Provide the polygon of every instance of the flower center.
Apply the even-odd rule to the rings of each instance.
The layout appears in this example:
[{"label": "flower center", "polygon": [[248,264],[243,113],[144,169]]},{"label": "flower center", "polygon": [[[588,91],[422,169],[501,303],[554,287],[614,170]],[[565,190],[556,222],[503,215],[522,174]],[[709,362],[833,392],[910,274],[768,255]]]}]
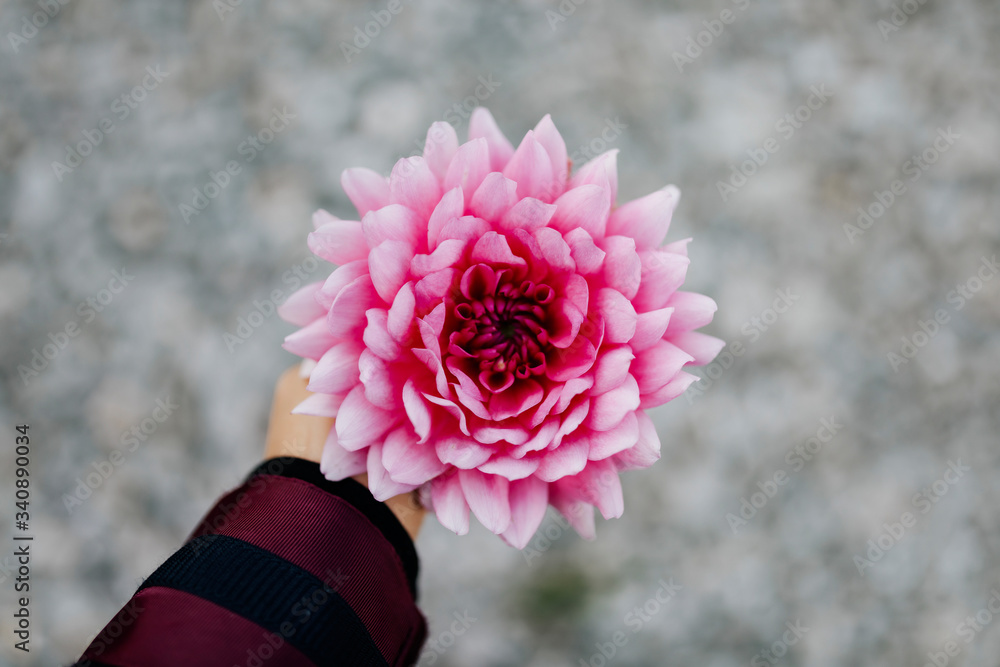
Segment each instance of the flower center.
[{"label": "flower center", "polygon": [[483,388],[496,392],[509,388],[515,380],[544,374],[546,369],[546,353],[549,343],[545,323],[547,318],[546,307],[556,295],[549,285],[516,279],[508,269],[495,272],[481,265],[470,270],[471,276],[463,282],[461,292],[449,306],[449,318],[447,351],[465,374],[478,379]]}]

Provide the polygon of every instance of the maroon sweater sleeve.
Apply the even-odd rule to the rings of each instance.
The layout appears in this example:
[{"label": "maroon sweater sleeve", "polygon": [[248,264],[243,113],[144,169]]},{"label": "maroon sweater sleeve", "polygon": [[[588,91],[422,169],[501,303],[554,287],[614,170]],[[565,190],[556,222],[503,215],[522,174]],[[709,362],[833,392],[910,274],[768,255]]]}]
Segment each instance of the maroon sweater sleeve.
[{"label": "maroon sweater sleeve", "polygon": [[187,542],[143,582],[138,591],[93,641],[74,667],[110,665],[123,667],[210,666],[402,666],[415,664],[427,634],[426,622],[416,605],[417,556],[411,539],[391,511],[354,480],[335,482],[324,479],[316,463],[293,458],[267,460],[255,469],[241,486],[225,495],[206,515]]}]

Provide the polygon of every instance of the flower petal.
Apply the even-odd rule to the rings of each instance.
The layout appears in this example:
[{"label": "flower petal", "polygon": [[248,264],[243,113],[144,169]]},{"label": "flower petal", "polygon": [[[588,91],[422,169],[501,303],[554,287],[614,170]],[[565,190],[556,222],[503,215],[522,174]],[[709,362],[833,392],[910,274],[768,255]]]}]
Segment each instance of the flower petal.
[{"label": "flower petal", "polygon": [[582,471],[587,463],[589,447],[589,442],[586,437],[575,434],[572,438],[565,438],[555,449],[545,453],[535,474],[538,478],[547,482],[553,482],[567,476],[576,474]]},{"label": "flower petal", "polygon": [[324,222],[308,235],[307,244],[311,252],[322,259],[338,265],[342,265],[352,261],[365,258],[369,249],[363,232],[361,223],[357,221],[339,220],[324,210],[319,210],[314,215],[314,222],[319,220]]},{"label": "flower petal", "polygon": [[678,347],[693,357],[692,365],[703,366],[709,364],[726,345],[725,341],[709,335],[693,331],[676,334],[670,337],[670,341]]},{"label": "flower petal", "polygon": [[701,379],[696,376],[687,372],[681,371],[669,382],[661,388],[649,394],[642,395],[639,407],[644,410],[661,405],[674,399],[680,395],[693,383]]},{"label": "flower petal", "polygon": [[605,323],[605,343],[628,343],[635,334],[637,323],[637,315],[630,301],[617,290],[609,288],[603,288],[598,291],[595,301],[595,307]]},{"label": "flower petal", "polygon": [[368,168],[349,168],[342,173],[341,184],[348,197],[357,209],[360,217],[364,217],[369,211],[378,209],[388,205],[390,196],[388,181],[385,177]]},{"label": "flower petal", "polygon": [[571,180],[571,187],[578,188],[586,184],[592,184],[604,188],[609,199],[609,206],[613,207],[616,199],[618,186],[617,167],[617,149],[612,149],[595,157],[582,166],[574,175]]},{"label": "flower petal", "polygon": [[365,313],[369,308],[379,305],[379,297],[368,275],[363,275],[345,286],[339,293],[331,306],[327,319],[327,324],[330,330],[331,334],[339,338],[360,338],[367,321]]},{"label": "flower petal", "polygon": [[483,473],[500,475],[512,481],[525,478],[533,474],[537,469],[540,463],[540,458],[514,458],[511,456],[502,454],[493,457],[492,459],[477,467]]},{"label": "flower petal", "polygon": [[556,211],[548,225],[565,233],[578,228],[586,230],[592,237],[600,238],[605,235],[610,207],[608,191],[601,187],[589,184],[568,190],[555,201]]},{"label": "flower petal", "polygon": [[366,461],[368,474],[367,483],[368,488],[375,500],[383,502],[395,496],[409,492],[420,486],[417,484],[407,484],[398,482],[392,479],[382,463],[384,443],[376,442],[369,447]]},{"label": "flower petal", "polygon": [[366,311],[367,325],[363,333],[363,341],[367,349],[380,358],[386,361],[392,361],[398,359],[401,353],[402,349],[396,340],[388,332],[388,312],[382,308],[373,308]]},{"label": "flower petal", "polygon": [[338,340],[330,334],[325,318],[320,318],[294,333],[286,337],[282,348],[298,356],[310,359],[319,360],[328,349]]},{"label": "flower petal", "polygon": [[396,341],[402,344],[408,340],[414,322],[415,312],[415,298],[413,282],[403,284],[397,293],[388,311],[387,320],[387,327],[390,334]]},{"label": "flower petal", "polygon": [[459,535],[467,535],[469,528],[469,506],[465,498],[458,475],[454,474],[435,478],[431,487],[431,499],[434,511],[439,521],[443,526]]},{"label": "flower petal", "polygon": [[433,123],[428,130],[424,146],[423,155],[431,171],[437,178],[439,183],[443,181],[448,167],[458,149],[459,143],[454,128],[447,122],[438,121]]},{"label": "flower petal", "polygon": [[679,254],[660,251],[641,251],[640,256],[642,279],[636,294],[633,300],[637,309],[641,311],[655,310],[663,307],[669,298],[684,282],[690,261],[687,257]]},{"label": "flower petal", "polygon": [[602,348],[594,367],[594,381],[592,391],[594,395],[602,394],[620,385],[625,379],[629,372],[631,362],[635,357],[630,346],[624,345],[616,348]]},{"label": "flower petal", "polygon": [[661,388],[676,376],[684,365],[694,360],[692,356],[672,343],[662,340],[650,348],[639,353],[631,371],[636,380],[641,394],[651,393]]},{"label": "flower petal", "polygon": [[544,392],[541,384],[529,378],[516,382],[507,389],[491,396],[489,403],[489,409],[492,419],[499,421],[517,416],[539,403],[542,399]]},{"label": "flower petal", "polygon": [[336,394],[342,394],[347,392],[357,385],[359,376],[358,360],[364,348],[353,341],[345,341],[331,347],[319,360],[309,379],[308,390],[315,393]]},{"label": "flower petal", "polygon": [[578,475],[560,480],[559,487],[570,495],[593,504],[598,508],[605,519],[619,518],[624,510],[622,490],[618,473],[611,461],[591,461],[584,470]]},{"label": "flower petal", "polygon": [[491,113],[484,107],[478,107],[473,110],[469,123],[469,140],[483,138],[489,146],[489,170],[496,172],[502,171],[510,159],[514,152],[513,146],[500,129]]},{"label": "flower petal", "polygon": [[589,439],[589,450],[588,457],[591,461],[606,459],[632,447],[637,443],[640,435],[637,414],[634,410],[625,416],[619,425],[607,431],[592,431]]},{"label": "flower petal", "polygon": [[338,267],[333,271],[315,295],[315,299],[323,308],[326,314],[339,294],[347,285],[361,277],[368,275],[368,262],[367,257],[365,259],[357,260]]},{"label": "flower petal", "polygon": [[666,336],[670,337],[675,334],[694,330],[710,323],[717,308],[715,301],[707,296],[697,293],[677,291],[668,300],[667,305],[673,307],[674,311],[666,332]]},{"label": "flower petal", "polygon": [[394,379],[392,372],[387,362],[377,356],[371,351],[366,349],[361,354],[358,361],[359,373],[359,379],[365,388],[365,397],[372,404],[388,410],[397,410],[399,406],[398,386]]},{"label": "flower petal", "polygon": [[638,249],[655,248],[661,244],[667,233],[673,212],[679,200],[680,192],[675,186],[670,185],[660,190],[622,205],[612,212],[608,222],[608,234],[628,236],[634,238]]},{"label": "flower petal", "polygon": [[437,456],[443,463],[452,465],[462,469],[473,469],[488,461],[494,450],[470,438],[455,435],[438,439],[433,445]]},{"label": "flower petal", "polygon": [[463,492],[470,508],[480,522],[489,530],[495,534],[499,534],[505,531],[510,526],[511,518],[509,499],[509,483],[507,479],[497,475],[487,475],[477,470],[460,470],[458,474]]},{"label": "flower petal", "polygon": [[549,157],[553,171],[553,181],[554,187],[552,195],[555,199],[562,194],[568,182],[568,172],[569,166],[565,142],[552,120],[550,115],[546,114],[536,126],[534,132],[538,143],[542,145]]},{"label": "flower petal", "polygon": [[370,248],[374,248],[386,240],[395,240],[404,241],[414,248],[419,248],[424,224],[420,216],[410,208],[394,203],[365,215],[361,223],[365,238]]},{"label": "flower petal", "polygon": [[603,249],[607,254],[603,265],[604,269],[603,275],[608,286],[617,290],[630,300],[635,297],[640,285],[642,274],[641,260],[635,249],[636,245],[633,239],[621,236],[608,236],[602,240],[601,245]]},{"label": "flower petal", "polygon": [[368,446],[377,441],[397,424],[399,420],[396,415],[371,404],[364,396],[364,387],[358,383],[346,396],[341,406],[335,424],[338,441],[343,448],[353,452]]},{"label": "flower petal", "polygon": [[443,186],[446,191],[456,187],[461,187],[464,197],[464,203],[467,207],[473,194],[490,171],[490,151],[485,139],[479,138],[471,140],[460,146],[449,166],[445,176]]},{"label": "flower petal", "polygon": [[636,412],[638,428],[638,440],[634,446],[615,455],[613,462],[622,470],[648,468],[660,458],[661,443],[653,422],[647,414],[641,410]]},{"label": "flower petal", "polygon": [[343,448],[338,442],[335,430],[331,429],[322,451],[320,465],[320,470],[326,478],[332,481],[339,481],[351,476],[366,472],[367,451],[349,451]]},{"label": "flower petal", "polygon": [[427,221],[441,197],[441,187],[437,176],[432,172],[423,156],[413,156],[399,159],[394,166],[389,180],[390,202],[397,204],[402,204],[416,213],[421,219]]},{"label": "flower petal", "polygon": [[595,273],[602,268],[606,253],[597,246],[592,237],[585,229],[578,227],[571,230],[564,235],[565,240],[571,248],[571,255],[580,274],[587,275]]},{"label": "flower petal", "polygon": [[593,505],[579,500],[575,496],[572,497],[560,488],[559,484],[550,485],[549,492],[550,503],[564,516],[583,539],[592,540],[596,537],[594,509]]},{"label": "flower petal", "polygon": [[523,549],[528,543],[537,530],[545,516],[548,504],[548,484],[534,477],[530,477],[511,482],[509,488],[509,497],[511,520],[509,528],[502,532],[501,536],[507,544],[518,549]]},{"label": "flower petal", "polygon": [[403,241],[388,240],[383,242],[371,251],[369,258],[369,274],[375,289],[387,306],[392,304],[399,289],[408,281],[408,268],[414,256],[413,247]]},{"label": "flower petal", "polygon": [[406,380],[402,392],[403,404],[408,418],[418,437],[418,443],[422,444],[426,442],[429,436],[431,428],[431,415],[430,410],[420,393],[416,388],[414,381],[410,378]]},{"label": "flower petal", "polygon": [[312,394],[300,403],[292,410],[292,414],[299,414],[324,417],[336,417],[344,398],[343,396],[335,396],[327,394]]},{"label": "flower petal", "polygon": [[673,312],[673,308],[668,307],[638,314],[635,335],[629,340],[629,345],[634,352],[639,352],[653,346],[662,338],[669,324],[670,318]]},{"label": "flower petal", "polygon": [[517,182],[517,198],[531,197],[536,198],[544,202],[551,202],[556,198],[553,177],[553,168],[547,152],[536,139],[533,131],[528,131],[521,143],[503,170],[503,175]]},{"label": "flower petal", "polygon": [[411,262],[410,267],[412,275],[417,278],[421,278],[431,273],[445,269],[455,264],[461,259],[468,242],[460,239],[446,239],[440,243],[431,254],[417,254]]},{"label": "flower petal", "polygon": [[505,264],[517,266],[526,266],[524,259],[513,254],[505,236],[493,231],[489,231],[476,241],[471,254],[471,261],[489,264]]},{"label": "flower petal", "polygon": [[474,193],[469,205],[470,212],[478,217],[491,222],[499,221],[507,211],[511,209],[518,201],[516,194],[517,184],[496,171],[487,175]]},{"label": "flower petal", "polygon": [[417,438],[406,428],[397,428],[387,435],[383,444],[382,455],[382,462],[392,479],[405,484],[422,484],[436,477],[448,468],[436,455],[434,447],[428,444],[417,444]]},{"label": "flower petal", "polygon": [[616,388],[595,397],[591,398],[591,409],[584,424],[596,431],[607,431],[620,424],[627,414],[640,406],[640,394],[637,382],[630,373],[623,383]]},{"label": "flower petal", "polygon": [[305,326],[326,314],[326,309],[317,301],[316,296],[323,285],[322,280],[305,286],[291,294],[285,301],[278,306],[278,315],[285,321],[298,326]]},{"label": "flower petal", "polygon": [[498,227],[501,231],[512,231],[518,229],[523,229],[530,232],[545,226],[556,212],[556,206],[531,197],[526,197],[519,201],[503,215],[499,222]]},{"label": "flower petal", "polygon": [[456,187],[446,191],[435,208],[428,222],[428,248],[432,250],[437,247],[441,231],[447,223],[462,216],[465,208],[464,194],[461,187]]}]

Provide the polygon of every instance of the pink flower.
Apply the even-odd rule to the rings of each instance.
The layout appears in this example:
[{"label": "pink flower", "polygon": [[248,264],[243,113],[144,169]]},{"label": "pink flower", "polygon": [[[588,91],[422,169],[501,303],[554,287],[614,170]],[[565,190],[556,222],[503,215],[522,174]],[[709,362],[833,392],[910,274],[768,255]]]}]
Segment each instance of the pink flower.
[{"label": "pink flower", "polygon": [[316,393],[295,410],[301,413],[337,417],[323,453],[322,472],[333,481],[367,471],[371,492],[380,500],[421,487],[442,525],[461,535],[468,531],[470,509],[484,526],[518,549],[527,545],[551,503],[588,539],[594,536],[594,505],[606,519],[624,512],[619,471],[649,466],[659,458],[660,441],[645,410],[678,397],[696,378],[682,368],[709,363],[724,342],[693,330],[709,323],[717,306],[709,297],[679,290],[688,268],[687,239],[661,247],[680,193],[673,185],[616,208],[616,150],[598,156],[570,176],[565,143],[548,115],[514,149],[482,107],[471,116],[468,142],[460,145],[449,123],[433,123],[422,156],[399,159],[388,179],[364,167],[345,170],[341,182],[362,221],[341,220],[324,211],[316,212],[308,245],[314,254],[339,266],[326,281],[303,287],[281,307],[281,317],[303,328],[286,338],[285,349],[315,362],[308,388]]}]

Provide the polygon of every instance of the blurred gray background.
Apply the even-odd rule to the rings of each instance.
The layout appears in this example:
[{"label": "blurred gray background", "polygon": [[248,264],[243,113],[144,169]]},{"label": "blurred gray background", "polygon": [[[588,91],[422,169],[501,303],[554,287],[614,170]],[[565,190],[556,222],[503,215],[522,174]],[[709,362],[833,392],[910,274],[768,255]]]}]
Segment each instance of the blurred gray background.
[{"label": "blurred gray background", "polygon": [[[32,438],[32,653],[13,651],[10,548],[0,549],[0,664],[49,665],[71,662],[149,573],[178,546],[215,497],[238,482],[260,456],[273,381],[294,360],[279,344],[294,329],[270,313],[267,300],[329,273],[325,262],[310,272],[305,240],[315,208],[355,215],[338,182],[343,168],[365,165],[387,174],[395,160],[418,152],[429,123],[447,119],[464,134],[473,104],[488,106],[513,142],[550,112],[578,163],[607,148],[620,148],[620,203],[674,182],[684,191],[668,240],[693,236],[688,287],[715,297],[720,309],[708,331],[736,344],[691,394],[653,412],[663,443],[663,458],[652,469],[626,474],[624,518],[598,524],[598,540],[585,543],[551,516],[525,553],[514,551],[480,527],[459,539],[429,519],[419,539],[422,601],[434,642],[420,664],[496,666],[663,665],[924,665],[934,653],[952,665],[995,665],[1000,654],[1000,620],[987,608],[1000,577],[1000,384],[1000,280],[990,262],[999,250],[1000,10],[992,0],[848,3],[825,0],[403,2],[392,15],[386,1],[347,4],[326,0],[68,1],[50,19],[36,1],[8,0],[0,6],[0,458],[3,530],[13,534],[13,426],[27,422]],[[276,110],[288,118],[279,133],[264,132]]]}]

